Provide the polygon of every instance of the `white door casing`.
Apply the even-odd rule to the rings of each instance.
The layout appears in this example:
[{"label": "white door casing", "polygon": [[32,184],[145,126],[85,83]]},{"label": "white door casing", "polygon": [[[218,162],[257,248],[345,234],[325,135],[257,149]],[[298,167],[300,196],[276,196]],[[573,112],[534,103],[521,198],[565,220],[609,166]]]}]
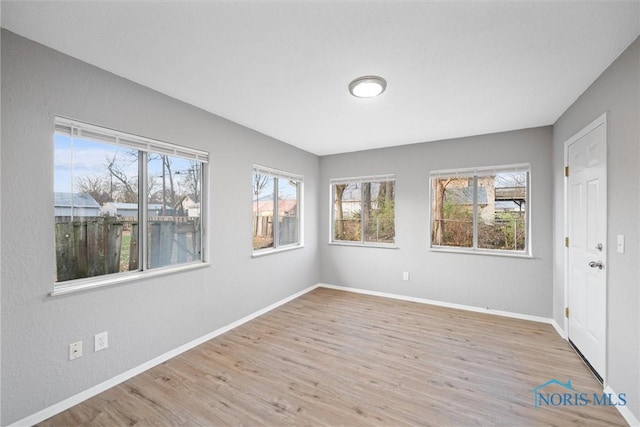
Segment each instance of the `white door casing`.
[{"label": "white door casing", "polygon": [[566,253],[566,305],[569,309],[567,328],[568,337],[599,375],[604,379],[606,372],[606,332],[607,316],[606,307],[607,285],[607,127],[605,113],[565,143],[565,157],[569,175],[566,179],[565,205],[566,209],[566,235],[568,239],[568,247]]}]

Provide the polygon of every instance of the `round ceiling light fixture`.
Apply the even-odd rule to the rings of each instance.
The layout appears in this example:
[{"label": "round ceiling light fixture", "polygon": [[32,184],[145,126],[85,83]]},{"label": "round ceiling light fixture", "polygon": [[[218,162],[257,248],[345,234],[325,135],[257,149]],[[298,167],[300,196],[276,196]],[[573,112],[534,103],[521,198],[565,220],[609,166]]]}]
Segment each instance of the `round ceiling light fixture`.
[{"label": "round ceiling light fixture", "polygon": [[377,76],[362,76],[352,81],[349,85],[349,91],[353,96],[361,98],[370,98],[378,96],[385,91],[387,84],[386,80],[384,78]]}]

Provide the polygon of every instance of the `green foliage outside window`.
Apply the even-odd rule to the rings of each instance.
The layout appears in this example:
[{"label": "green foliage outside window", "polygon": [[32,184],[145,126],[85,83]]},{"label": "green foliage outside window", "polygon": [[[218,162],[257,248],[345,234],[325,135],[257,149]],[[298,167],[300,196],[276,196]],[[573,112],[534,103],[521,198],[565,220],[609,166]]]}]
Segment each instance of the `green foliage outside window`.
[{"label": "green foliage outside window", "polygon": [[460,175],[434,174],[431,180],[431,242],[434,247],[453,247],[486,250],[515,251],[522,252],[527,250],[528,181],[529,177],[528,167],[523,165],[503,168],[492,168],[491,173],[472,175]]},{"label": "green foliage outside window", "polygon": [[395,203],[394,199],[395,181],[386,180],[384,181],[357,181],[346,183],[333,184],[332,191],[334,200],[333,219],[333,241],[392,244],[395,238]]}]

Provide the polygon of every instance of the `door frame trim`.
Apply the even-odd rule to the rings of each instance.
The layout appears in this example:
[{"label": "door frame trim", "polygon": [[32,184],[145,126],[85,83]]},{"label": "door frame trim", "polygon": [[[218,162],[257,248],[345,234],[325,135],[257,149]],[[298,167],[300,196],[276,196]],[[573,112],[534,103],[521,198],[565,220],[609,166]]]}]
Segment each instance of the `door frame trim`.
[{"label": "door frame trim", "polygon": [[[605,126],[605,163],[607,171],[606,175],[608,188],[608,142],[609,138],[608,123],[608,112],[605,112],[564,142],[564,160],[563,167],[568,165],[568,156],[569,146],[601,125]],[[567,341],[569,340],[569,323],[568,319],[564,314],[564,308],[568,307],[569,259],[569,248],[563,244],[564,285],[563,314],[563,325]],[[568,235],[569,229],[568,206],[568,177],[563,176],[563,185],[564,189],[563,200],[563,233],[562,241]],[[607,303],[608,299],[606,294],[605,305],[605,361],[604,372],[599,373],[602,377],[604,387],[608,386],[607,376],[608,366],[608,308]],[[605,270],[605,281],[608,285],[609,272]],[[605,188],[607,199],[607,217],[608,215],[608,190]],[[606,241],[608,241],[608,230],[605,230]],[[606,265],[608,268],[608,260],[605,260]]]}]

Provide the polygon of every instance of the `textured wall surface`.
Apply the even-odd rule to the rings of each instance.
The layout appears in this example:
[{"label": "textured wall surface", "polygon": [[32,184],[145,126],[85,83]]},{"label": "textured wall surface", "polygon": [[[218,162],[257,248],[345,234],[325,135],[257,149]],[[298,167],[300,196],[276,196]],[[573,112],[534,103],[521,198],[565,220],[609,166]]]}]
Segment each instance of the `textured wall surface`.
[{"label": "textured wall surface", "polygon": [[[525,130],[322,157],[321,161],[320,202],[321,210],[320,245],[322,257],[322,280],[327,283],[466,305],[547,317],[551,317],[552,290],[551,269],[551,127],[543,127]],[[470,254],[435,252],[429,249],[429,173],[434,170],[502,165],[520,163],[531,163],[531,194],[532,258],[523,258]],[[378,174],[396,174],[396,237],[397,249],[352,247],[329,244],[330,179]],[[401,274],[406,271],[410,273],[410,281],[403,281]]]},{"label": "textured wall surface", "polygon": [[[2,35],[2,224],[12,224],[2,235],[2,425],[23,418],[267,306],[319,281],[317,242],[317,205],[318,157],[222,119],[5,31]],[[57,297],[47,296],[53,287],[54,262],[53,229],[53,118],[55,114],[127,132],[209,151],[211,159],[209,193],[211,209],[209,214],[211,267]],[[305,248],[251,259],[252,167],[254,163],[305,175]],[[109,349],[95,354],[92,349],[94,333],[109,331]],[[84,357],[68,362],[68,344],[80,340],[84,341]]]},{"label": "textured wall surface", "polygon": [[[564,198],[563,181],[564,143],[603,113],[608,113],[608,248],[607,277],[608,281],[607,302],[608,319],[607,336],[608,353],[606,381],[618,393],[627,393],[629,397],[629,406],[636,418],[640,419],[640,375],[638,361],[640,357],[640,291],[639,248],[640,228],[638,219],[640,215],[640,171],[638,166],[640,159],[640,38],[619,57],[563,115],[554,126],[553,143],[554,167],[554,317],[559,325],[563,325],[564,289],[564,249],[562,244],[564,229]],[[624,255],[616,252],[616,236],[620,234],[624,235],[626,246]]]},{"label": "textured wall surface", "polygon": [[[563,325],[562,175],[563,142],[605,111],[609,112],[609,247],[620,233],[627,237],[626,254],[609,253],[609,342],[608,381],[618,393],[627,393],[635,416],[640,417],[640,328],[639,255],[640,173],[638,169],[640,138],[640,41],[636,41],[553,126],[324,157],[320,158],[2,30],[2,144],[0,193],[2,197],[1,281],[2,377],[0,425],[8,424],[68,398],[318,282],[553,318]],[[210,151],[210,267],[57,297],[47,296],[53,287],[54,262],[53,231],[53,118],[56,114],[132,133]],[[521,258],[438,252],[429,250],[429,171],[518,163],[531,163],[531,194],[532,258]],[[329,245],[329,180],[333,178],[396,173],[396,250]],[[251,172],[253,163],[304,175],[305,248],[251,259]],[[92,353],[93,334],[109,330],[109,350]],[[69,363],[68,344],[80,340],[85,342],[85,356]],[[402,281],[403,271],[411,272],[410,281]]]}]

